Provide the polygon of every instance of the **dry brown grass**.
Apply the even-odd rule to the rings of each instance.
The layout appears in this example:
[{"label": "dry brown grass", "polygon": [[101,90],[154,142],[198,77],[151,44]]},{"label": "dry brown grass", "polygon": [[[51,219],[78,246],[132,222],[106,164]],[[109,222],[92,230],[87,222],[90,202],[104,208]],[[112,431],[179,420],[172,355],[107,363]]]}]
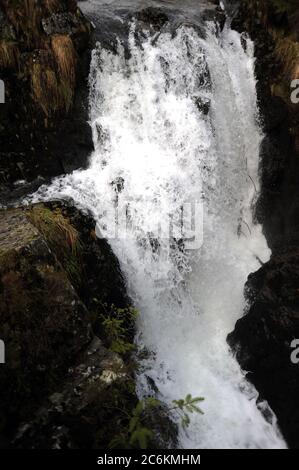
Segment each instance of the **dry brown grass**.
[{"label": "dry brown grass", "polygon": [[40,45],[41,17],[42,18],[41,6],[40,1],[32,0],[2,0],[4,9],[8,18],[16,30],[18,38],[25,43],[26,47],[38,48]]},{"label": "dry brown grass", "polygon": [[31,74],[31,86],[34,100],[40,105],[46,115],[49,116],[55,113],[57,106],[58,84],[56,76],[54,72],[48,69],[44,69],[42,65],[38,63],[33,63]]},{"label": "dry brown grass", "polygon": [[52,14],[60,10],[61,8],[61,0],[44,0],[44,5],[48,12]]},{"label": "dry brown grass", "polygon": [[51,42],[52,48],[54,55],[58,68],[61,79],[69,84],[73,88],[75,87],[76,79],[77,55],[72,41],[70,37],[65,35],[59,35],[52,37]]},{"label": "dry brown grass", "polygon": [[82,274],[81,256],[82,246],[79,234],[75,227],[71,223],[69,219],[63,215],[60,209],[51,210],[40,204],[27,211],[27,216],[30,221],[39,231],[43,236],[67,273],[71,281],[75,285],[79,285]]},{"label": "dry brown grass", "polygon": [[72,226],[69,219],[65,217],[59,209],[51,210],[40,204],[27,211],[27,216],[33,224],[53,246],[57,245],[57,249],[62,250],[69,250],[73,253],[77,253],[80,248],[80,241],[78,232],[74,226]]},{"label": "dry brown grass", "polygon": [[282,38],[278,43],[276,50],[277,55],[281,61],[283,65],[283,73],[284,79],[290,81],[296,78],[299,78],[299,43],[289,38]]},{"label": "dry brown grass", "polygon": [[67,81],[62,80],[59,84],[59,90],[58,88],[59,94],[59,100],[58,107],[63,110],[67,113],[71,108],[73,104],[74,98],[74,90]]},{"label": "dry brown grass", "polygon": [[18,68],[19,60],[19,52],[18,48],[16,44],[12,42],[2,41],[0,41],[0,69],[16,69]]},{"label": "dry brown grass", "polygon": [[46,116],[47,117],[52,117],[57,114],[68,112],[73,104],[74,92],[74,85],[62,77],[60,71],[55,69],[53,66],[53,58],[40,57],[39,60],[32,61],[28,73],[31,77],[31,84],[32,96],[34,100],[41,108]]},{"label": "dry brown grass", "polygon": [[35,1],[35,0],[23,0],[24,5],[24,9],[27,16],[32,18],[36,18],[38,7],[38,3],[40,3]]}]

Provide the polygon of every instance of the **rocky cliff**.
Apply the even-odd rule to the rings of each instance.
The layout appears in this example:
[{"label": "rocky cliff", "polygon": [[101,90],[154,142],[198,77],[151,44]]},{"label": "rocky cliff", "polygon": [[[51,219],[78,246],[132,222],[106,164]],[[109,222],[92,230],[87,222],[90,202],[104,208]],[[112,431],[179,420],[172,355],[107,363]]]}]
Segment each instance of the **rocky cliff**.
[{"label": "rocky cliff", "polygon": [[107,447],[120,429],[126,412],[131,412],[136,403],[132,361],[130,357],[133,347],[135,313],[126,295],[126,289],[118,264],[107,243],[95,238],[93,219],[83,215],[72,206],[58,203],[0,211],[0,333],[6,349],[6,362],[0,369],[0,447],[41,448],[80,448]]},{"label": "rocky cliff", "polygon": [[291,82],[299,77],[299,44],[298,29],[299,9],[297,1],[272,0],[268,1],[244,0],[238,3],[232,25],[240,31],[247,31],[255,41],[256,57],[256,71],[258,82],[258,96],[264,133],[260,157],[260,173],[262,189],[256,212],[257,219],[263,224],[264,232],[272,251],[271,259],[256,273],[250,274],[245,290],[248,306],[243,317],[237,323],[234,331],[229,335],[228,340],[247,376],[255,385],[261,396],[267,400],[277,415],[280,427],[290,447],[299,448],[299,414],[298,410],[299,366],[291,361],[292,340],[299,337],[299,306],[298,302],[299,284],[298,272],[299,266],[298,250],[299,240],[299,104],[291,103]]},{"label": "rocky cliff", "polygon": [[88,115],[87,104],[89,61],[88,47],[91,30],[91,25],[84,17],[74,0],[0,0],[0,78],[5,83],[5,104],[0,104],[0,199],[8,198],[8,191],[23,191],[17,181],[30,182],[35,181],[35,187],[51,176],[67,172],[85,164],[87,156],[92,148],[91,134],[87,121]]},{"label": "rocky cliff", "polygon": [[[133,377],[133,368],[131,356],[136,312],[131,307],[118,263],[106,242],[96,238],[92,219],[82,214],[71,205],[60,203],[0,211],[0,337],[5,343],[6,362],[0,369],[0,448],[80,448],[107,447],[125,422],[137,402]],[[33,189],[52,176],[70,171],[85,164],[92,147],[91,133],[88,123],[88,97],[89,47],[91,27],[74,0],[0,0],[0,79],[5,83],[5,104],[0,104],[0,205]]]},{"label": "rocky cliff", "polygon": [[[157,402],[153,412],[137,399],[135,388],[135,347],[133,343],[137,313],[130,303],[119,265],[107,242],[96,237],[94,220],[67,202],[54,202],[10,209],[12,203],[55,175],[67,173],[86,164],[92,145],[91,133],[88,123],[88,98],[89,46],[91,27],[74,0],[0,0],[0,78],[5,84],[5,104],[0,104],[0,205],[7,208],[0,211],[0,338],[5,344],[5,364],[0,369],[0,448],[99,448],[144,446],[144,432],[147,436],[147,443],[156,448],[163,442],[174,447],[178,430],[168,416],[167,408]],[[142,420],[140,442],[130,440]],[[152,12],[147,10],[141,21],[148,21]],[[132,429],[132,416],[136,422]]]}]

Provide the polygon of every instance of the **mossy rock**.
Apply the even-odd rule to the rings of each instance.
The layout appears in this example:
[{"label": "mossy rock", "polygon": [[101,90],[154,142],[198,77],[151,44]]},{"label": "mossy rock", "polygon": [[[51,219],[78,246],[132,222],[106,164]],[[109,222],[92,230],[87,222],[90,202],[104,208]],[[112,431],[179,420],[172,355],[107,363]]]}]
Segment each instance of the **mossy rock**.
[{"label": "mossy rock", "polygon": [[[65,376],[68,371],[87,361],[84,353],[95,332],[104,340],[101,350],[108,356],[119,357],[109,350],[110,345],[103,324],[107,311],[125,311],[131,307],[118,263],[106,241],[97,239],[94,230],[94,221],[88,215],[84,215],[72,205],[60,202],[55,202],[0,212],[0,338],[4,340],[6,348],[6,363],[0,370],[1,389],[0,394],[0,447],[8,446],[21,423],[28,420],[51,394],[67,386]],[[103,415],[102,405],[103,397],[96,394],[89,404],[84,405],[90,412],[90,417],[94,412]],[[134,338],[134,324],[125,331],[124,340],[129,343]],[[85,412],[74,417],[75,427],[84,421]],[[124,357],[127,368],[132,370],[128,353]],[[93,396],[95,391],[85,389],[84,395]],[[69,376],[69,384],[79,377]],[[82,381],[85,376],[87,365],[82,371]],[[129,374],[125,381],[133,381]],[[59,419],[67,419],[63,413]]]},{"label": "mossy rock", "polygon": [[18,423],[27,417],[42,399],[44,394],[55,388],[62,379],[67,369],[82,349],[87,345],[91,338],[91,326],[88,311],[78,296],[68,277],[45,240],[35,227],[29,222],[25,211],[17,209],[0,213],[0,337],[4,340],[6,349],[6,363],[0,370],[1,383],[0,402],[2,441],[13,434]]}]

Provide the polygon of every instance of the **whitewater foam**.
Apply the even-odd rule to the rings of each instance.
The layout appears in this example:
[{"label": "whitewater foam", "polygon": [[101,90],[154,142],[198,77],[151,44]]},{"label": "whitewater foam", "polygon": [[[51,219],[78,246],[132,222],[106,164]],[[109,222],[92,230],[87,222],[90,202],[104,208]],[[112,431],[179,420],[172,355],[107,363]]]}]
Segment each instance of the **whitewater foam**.
[{"label": "whitewater foam", "polygon": [[[205,414],[193,416],[187,432],[180,428],[180,448],[284,448],[285,444],[278,430],[274,414],[266,420],[260,410],[266,404],[256,405],[257,392],[245,379],[226,342],[226,337],[244,310],[243,288],[248,274],[260,267],[257,258],[268,261],[270,254],[260,226],[254,223],[254,204],[259,192],[258,171],[259,145],[262,138],[257,116],[253,47],[252,43],[227,27],[218,35],[211,25],[204,40],[191,26],[181,26],[174,35],[162,32],[153,42],[149,35],[136,43],[137,32],[133,23],[129,39],[130,58],[126,57],[124,48],[120,43],[116,55],[98,45],[93,53],[90,77],[90,114],[95,150],[90,160],[89,168],[54,180],[51,186],[41,188],[31,200],[71,197],[79,207],[92,212],[103,237],[115,221],[115,210],[129,214],[126,234],[120,229],[119,237],[109,240],[125,275],[129,292],[139,312],[136,340],[139,347],[151,351],[150,357],[143,361],[137,382],[140,397],[152,392],[148,378],[153,379],[159,390],[159,398],[168,403],[187,394],[206,397],[202,407]],[[203,223],[192,228],[203,232],[203,245],[194,249],[184,249],[184,241],[163,237],[153,239],[152,227],[162,226],[177,213],[184,204],[198,205],[203,208]]]}]

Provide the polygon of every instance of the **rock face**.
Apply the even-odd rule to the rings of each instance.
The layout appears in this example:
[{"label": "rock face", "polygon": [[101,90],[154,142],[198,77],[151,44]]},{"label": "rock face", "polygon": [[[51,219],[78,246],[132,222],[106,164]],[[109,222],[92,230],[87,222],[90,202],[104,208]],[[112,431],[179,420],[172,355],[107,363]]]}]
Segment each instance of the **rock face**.
[{"label": "rock face", "polygon": [[73,207],[62,203],[53,203],[24,209],[12,209],[0,213],[0,337],[5,343],[7,363],[0,368],[0,447],[59,447],[74,448],[107,446],[118,430],[116,423],[120,418],[119,412],[115,411],[117,402],[124,411],[132,408],[136,402],[134,383],[128,368],[128,354],[123,354],[125,361],[113,350],[112,336],[104,320],[112,321],[114,312],[120,312],[126,321],[125,339],[129,345],[134,335],[134,325],[131,319],[124,317],[130,306],[126,293],[125,285],[116,259],[105,241],[96,239],[92,219],[83,215]]},{"label": "rock face", "polygon": [[247,296],[250,306],[244,317],[237,322],[234,332],[228,336],[228,342],[235,352],[238,360],[243,369],[248,372],[247,377],[256,387],[262,397],[266,399],[278,418],[281,430],[289,445],[293,448],[299,448],[299,410],[298,406],[299,386],[299,364],[294,364],[291,360],[292,349],[291,344],[294,339],[299,338],[299,252],[297,246],[289,252],[275,256],[257,272],[250,275],[246,286]]},{"label": "rock face", "polygon": [[252,381],[263,398],[267,400],[277,416],[280,427],[290,447],[299,448],[299,366],[291,361],[291,344],[293,339],[299,338],[299,305],[298,301],[299,277],[299,217],[299,182],[298,137],[299,105],[292,104],[290,98],[290,84],[292,79],[296,77],[296,68],[299,64],[296,52],[299,45],[296,41],[294,26],[295,18],[298,13],[298,2],[242,0],[232,25],[241,31],[247,30],[251,36],[255,40],[257,85],[263,129],[265,134],[261,147],[260,160],[261,194],[257,206],[257,218],[262,225],[269,245],[272,250],[272,259],[257,272],[249,276],[245,291],[248,302],[248,307],[232,333],[228,337],[228,341],[243,369],[248,372],[248,379]]},{"label": "rock face", "polygon": [[154,29],[159,30],[162,28],[164,24],[168,21],[168,17],[164,11],[162,9],[158,8],[149,7],[135,13],[135,17],[140,21],[148,25],[151,25]]},{"label": "rock face", "polygon": [[118,431],[118,420],[122,417],[115,411],[117,406],[123,406],[124,413],[135,401],[134,382],[128,373],[128,369],[121,357],[105,348],[99,338],[95,337],[87,348],[80,356],[79,361],[75,367],[69,368],[66,378],[61,387],[55,392],[48,396],[46,401],[39,409],[32,420],[21,426],[12,443],[13,448],[42,448],[46,449],[77,448],[107,448],[110,442]]},{"label": "rock face", "polygon": [[[265,136],[261,147],[260,170],[262,191],[257,210],[257,219],[262,223],[270,248],[275,252],[287,244],[296,243],[299,239],[298,229],[295,219],[298,209],[299,198],[298,185],[299,176],[298,155],[298,140],[299,106],[291,103],[291,81],[295,78],[297,72],[299,43],[294,40],[294,31],[291,22],[297,5],[291,6],[288,2],[271,0],[272,1],[241,0],[231,25],[240,31],[247,31],[255,42],[256,68],[258,100],[261,114],[261,120]],[[280,3],[280,8],[275,8],[276,3]]]},{"label": "rock face", "polygon": [[77,7],[77,2],[72,0],[48,1],[22,0],[0,0],[0,78],[5,82],[5,104],[0,104],[0,199],[7,198],[8,191],[14,191],[16,180],[37,181],[36,185],[41,184],[42,180],[74,169],[85,165],[87,157],[92,149],[91,132],[88,123],[88,93],[87,80],[89,69],[89,54],[88,50],[91,26]]}]

